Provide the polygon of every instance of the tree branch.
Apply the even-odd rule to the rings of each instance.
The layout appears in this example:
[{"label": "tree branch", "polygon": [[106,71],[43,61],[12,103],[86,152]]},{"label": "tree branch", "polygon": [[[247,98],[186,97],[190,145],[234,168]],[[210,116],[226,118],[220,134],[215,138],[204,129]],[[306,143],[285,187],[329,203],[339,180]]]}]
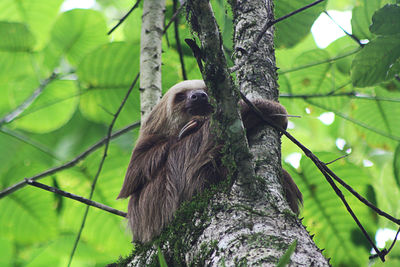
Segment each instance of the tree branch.
[{"label": "tree branch", "polygon": [[[242,186],[243,196],[250,197],[256,197],[254,193],[256,184],[254,181],[255,175],[245,134],[237,108],[237,96],[234,91],[234,85],[228,70],[225,56],[222,49],[222,39],[209,1],[200,1],[192,0],[187,2],[188,10],[190,16],[189,21],[194,32],[196,32],[201,43],[201,55],[204,62],[204,70],[202,74],[211,95],[216,102],[217,109],[212,118],[216,125],[217,138],[219,143],[223,144],[224,155],[231,158],[225,161],[231,165],[227,167],[230,175],[237,171],[237,180]],[[237,164],[235,167],[232,162]]]},{"label": "tree branch", "polygon": [[[273,20],[267,20],[266,22],[257,36],[253,43],[248,52],[245,51],[247,56],[252,54],[258,49],[258,45],[267,30],[275,24],[290,17],[307,9],[325,0],[318,0],[316,1],[292,12],[277,19]],[[231,68],[230,67],[230,72],[234,72],[238,70],[241,66],[242,67],[245,61],[242,61],[242,63],[236,65]]]},{"label": "tree branch", "polygon": [[272,21],[267,21],[264,25],[262,29],[255,40],[252,46],[251,52],[254,52],[257,48],[258,44],[268,29],[275,24],[288,18],[292,16],[310,8],[325,0],[318,0],[306,6],[305,6],[290,13]]},{"label": "tree branch", "polygon": [[58,77],[55,73],[52,73],[50,77],[41,82],[38,88],[34,91],[32,95],[30,96],[13,111],[9,113],[0,120],[0,128],[3,124],[7,123],[9,123],[12,121],[17,117],[32,104],[35,100],[42,92],[47,85],[52,81]]},{"label": "tree branch", "polygon": [[[106,143],[108,137],[105,137],[87,149],[79,155],[70,161],[61,165],[47,170],[31,177],[25,178],[27,179],[35,181],[39,179],[43,178],[47,176],[72,167],[102,146]],[[22,188],[27,184],[25,179],[5,189],[0,192],[0,199]],[[110,136],[110,139],[114,139],[125,133],[130,131],[140,125],[140,122],[136,122],[129,125],[122,129],[117,131]]]},{"label": "tree branch", "polygon": [[98,202],[93,201],[89,199],[61,190],[57,188],[46,185],[32,180],[26,179],[26,183],[29,185],[40,188],[47,191],[66,197],[80,202],[85,204],[91,206],[101,209],[119,216],[126,217],[127,213],[118,210],[110,207]]},{"label": "tree branch", "polygon": [[361,47],[365,46],[363,45],[365,44],[362,44],[359,38],[358,38],[354,35],[348,32],[332,18],[329,13],[325,10],[324,9],[324,13],[339,27],[345,34],[351,38]]},{"label": "tree branch", "polygon": [[164,35],[172,23],[176,20],[177,20],[178,16],[177,18],[178,15],[182,10],[186,4],[186,1],[184,1],[180,6],[174,13],[167,25],[164,28],[163,33]]},{"label": "tree branch", "polygon": [[[174,26],[175,38],[177,49],[179,56],[181,65],[182,75],[182,76],[184,80],[187,80],[186,70],[185,69],[184,58],[182,49],[180,41],[179,32],[179,27],[178,29],[179,23],[179,18],[177,15],[174,19]],[[175,13],[173,14],[178,14],[177,11],[177,6],[178,0],[173,0],[173,10]],[[179,8],[180,10],[184,4]]]},{"label": "tree branch", "polygon": [[119,21],[107,34],[109,35],[118,27],[124,22],[134,9],[136,9],[139,5],[141,0],[137,0],[133,7],[122,17]]}]

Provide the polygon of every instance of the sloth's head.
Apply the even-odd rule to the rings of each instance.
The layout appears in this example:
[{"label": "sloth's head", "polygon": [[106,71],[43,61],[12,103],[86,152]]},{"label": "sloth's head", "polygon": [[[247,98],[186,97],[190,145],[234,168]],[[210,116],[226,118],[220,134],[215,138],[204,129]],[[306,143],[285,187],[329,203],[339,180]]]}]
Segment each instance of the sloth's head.
[{"label": "sloth's head", "polygon": [[157,105],[153,109],[146,120],[142,128],[142,132],[145,131],[149,133],[172,135],[176,135],[184,125],[194,118],[197,117],[203,117],[208,116],[212,113],[213,109],[210,103],[205,84],[203,80],[188,80],[179,83],[170,88]]}]

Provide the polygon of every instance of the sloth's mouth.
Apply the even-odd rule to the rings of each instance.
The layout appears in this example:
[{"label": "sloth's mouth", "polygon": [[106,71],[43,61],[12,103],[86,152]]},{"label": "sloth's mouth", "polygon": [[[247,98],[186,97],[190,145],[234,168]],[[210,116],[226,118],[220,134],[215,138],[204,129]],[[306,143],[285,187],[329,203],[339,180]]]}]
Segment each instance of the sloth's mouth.
[{"label": "sloth's mouth", "polygon": [[190,115],[195,116],[206,116],[212,113],[213,111],[213,107],[208,103],[199,103],[201,104],[191,105],[187,110]]}]

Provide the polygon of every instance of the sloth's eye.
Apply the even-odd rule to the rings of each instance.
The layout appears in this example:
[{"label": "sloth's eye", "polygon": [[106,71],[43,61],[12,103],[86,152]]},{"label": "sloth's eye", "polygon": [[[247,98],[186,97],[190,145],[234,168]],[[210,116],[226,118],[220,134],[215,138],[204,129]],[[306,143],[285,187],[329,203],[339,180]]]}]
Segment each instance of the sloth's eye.
[{"label": "sloth's eye", "polygon": [[174,102],[177,103],[182,101],[185,100],[186,96],[186,94],[184,93],[177,93],[175,96]]}]

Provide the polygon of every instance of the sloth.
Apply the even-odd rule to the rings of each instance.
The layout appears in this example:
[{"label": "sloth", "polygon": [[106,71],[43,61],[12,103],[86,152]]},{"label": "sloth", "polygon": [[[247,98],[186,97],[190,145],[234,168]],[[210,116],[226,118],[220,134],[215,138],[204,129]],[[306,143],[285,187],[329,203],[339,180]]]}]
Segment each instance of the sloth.
[{"label": "sloth", "polygon": [[[203,80],[191,80],[181,82],[170,88],[160,101],[149,114],[142,125],[136,145],[133,151],[122,188],[117,199],[130,197],[128,207],[128,220],[133,236],[133,241],[145,243],[150,241],[161,233],[162,229],[173,219],[173,215],[182,202],[191,200],[194,195],[201,192],[210,185],[217,183],[225,178],[227,174],[221,161],[222,155],[220,151],[221,145],[216,143],[216,138],[210,126],[210,114],[214,111],[207,94],[207,89]],[[286,109],[279,103],[267,100],[257,99],[252,103],[264,114],[286,130],[287,124]],[[286,198],[293,212],[298,213],[298,206],[302,199],[301,193],[289,174],[282,169],[282,184]],[[248,135],[260,125],[266,124],[241,100],[239,104],[244,127]],[[284,116],[273,116],[277,114]]]}]

